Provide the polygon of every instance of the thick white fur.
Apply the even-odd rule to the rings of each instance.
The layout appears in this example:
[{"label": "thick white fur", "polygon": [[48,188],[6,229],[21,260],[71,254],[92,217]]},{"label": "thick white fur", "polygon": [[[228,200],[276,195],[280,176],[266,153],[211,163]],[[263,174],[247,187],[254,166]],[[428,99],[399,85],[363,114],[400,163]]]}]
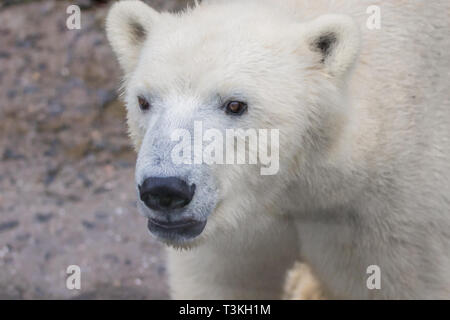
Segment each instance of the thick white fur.
[{"label": "thick white fur", "polygon": [[137,63],[143,44],[133,30],[137,25],[143,28],[143,32],[147,33],[158,19],[158,13],[152,9],[152,8],[140,1],[129,1],[129,3],[116,3],[114,7],[111,10],[107,18],[106,25],[107,35],[115,35],[108,38],[114,50],[125,73],[132,72]]},{"label": "thick white fur", "polygon": [[[180,79],[189,79],[191,88],[199,96],[207,90],[229,86],[228,78],[243,86],[258,102],[250,114],[254,128],[281,128],[280,155],[280,173],[276,176],[263,178],[253,169],[238,167],[215,170],[221,185],[221,200],[201,237],[190,251],[169,250],[170,285],[174,298],[281,298],[284,273],[300,257],[311,265],[329,298],[450,298],[450,54],[450,3],[446,0],[426,1],[294,0],[230,0],[208,2],[179,15],[158,14],[135,1],[120,2],[113,7],[107,21],[108,36],[126,73],[126,98],[131,136],[139,149],[145,127],[133,98],[142,87],[160,88],[185,97],[186,91],[177,86]],[[319,54],[311,50],[310,40],[324,31],[335,32],[341,41],[321,65]],[[137,19],[148,29],[149,39],[141,44],[130,42],[124,27],[130,17]],[[369,30],[366,26],[368,5],[381,6],[382,30]],[[368,290],[366,269],[370,264],[381,267],[381,290]],[[246,55],[248,46],[254,46],[251,57]],[[170,77],[177,71],[178,83]]]}]

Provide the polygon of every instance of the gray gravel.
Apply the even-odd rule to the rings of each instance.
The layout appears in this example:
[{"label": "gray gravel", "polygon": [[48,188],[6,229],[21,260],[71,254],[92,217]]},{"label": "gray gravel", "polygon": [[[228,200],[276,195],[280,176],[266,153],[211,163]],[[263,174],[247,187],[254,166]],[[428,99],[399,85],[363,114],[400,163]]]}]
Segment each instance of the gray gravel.
[{"label": "gray gravel", "polygon": [[[133,181],[134,153],[127,138],[123,105],[117,100],[116,89],[119,83],[119,68],[105,38],[103,24],[108,5],[99,5],[100,1],[83,1],[82,31],[70,31],[65,28],[66,10],[71,1],[10,1],[0,12],[0,265],[0,299],[163,299],[168,297],[164,257],[161,245],[151,238],[146,229],[146,220],[137,214]],[[66,285],[66,268],[73,263],[81,267],[81,290],[67,290]],[[186,4],[178,0],[155,1],[148,1],[160,9],[174,10]]]}]

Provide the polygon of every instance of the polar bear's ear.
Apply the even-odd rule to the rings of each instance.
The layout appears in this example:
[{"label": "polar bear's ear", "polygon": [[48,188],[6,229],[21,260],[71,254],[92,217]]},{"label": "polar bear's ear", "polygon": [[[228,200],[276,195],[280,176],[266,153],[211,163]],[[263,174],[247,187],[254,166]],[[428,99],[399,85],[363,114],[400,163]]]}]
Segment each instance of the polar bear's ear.
[{"label": "polar bear's ear", "polygon": [[108,14],[106,21],[106,28],[107,36],[122,68],[127,73],[131,71],[135,68],[142,47],[153,25],[159,17],[159,13],[141,1],[120,1],[113,5]]},{"label": "polar bear's ear", "polygon": [[320,55],[319,60],[329,74],[336,77],[341,77],[346,75],[355,62],[359,54],[361,40],[359,28],[350,16],[341,15],[328,14],[319,17],[312,21],[306,24],[305,35],[310,49]]}]

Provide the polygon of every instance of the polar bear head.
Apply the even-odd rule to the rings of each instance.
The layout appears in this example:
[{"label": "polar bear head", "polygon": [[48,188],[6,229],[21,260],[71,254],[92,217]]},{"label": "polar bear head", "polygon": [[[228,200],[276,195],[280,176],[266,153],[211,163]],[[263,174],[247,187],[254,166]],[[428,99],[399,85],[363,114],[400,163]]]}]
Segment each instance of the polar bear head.
[{"label": "polar bear head", "polygon": [[124,73],[124,94],[128,115],[129,132],[138,152],[135,179],[140,212],[148,218],[148,229],[158,239],[175,246],[189,246],[223,235],[232,236],[242,224],[263,225],[267,217],[284,214],[296,206],[290,203],[297,197],[294,192],[304,192],[297,186],[303,180],[306,193],[314,167],[329,161],[346,126],[348,110],[345,101],[345,86],[351,70],[357,58],[360,40],[358,29],[350,17],[338,15],[326,15],[300,22],[288,12],[260,2],[250,1],[220,1],[198,5],[179,14],[159,13],[140,1],[120,1],[113,6],[107,18],[107,35]]}]

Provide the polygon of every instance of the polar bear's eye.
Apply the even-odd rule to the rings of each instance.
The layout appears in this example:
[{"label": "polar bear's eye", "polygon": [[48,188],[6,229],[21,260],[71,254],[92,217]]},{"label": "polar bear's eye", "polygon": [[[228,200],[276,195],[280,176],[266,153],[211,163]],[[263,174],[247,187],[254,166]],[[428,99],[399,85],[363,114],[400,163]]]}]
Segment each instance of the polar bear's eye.
[{"label": "polar bear's eye", "polygon": [[138,101],[140,108],[142,111],[146,111],[150,109],[150,103],[144,98],[140,96],[138,97]]},{"label": "polar bear's eye", "polygon": [[234,115],[242,115],[247,109],[247,104],[243,102],[237,101],[231,101],[226,103],[226,109],[225,107],[226,113]]}]

